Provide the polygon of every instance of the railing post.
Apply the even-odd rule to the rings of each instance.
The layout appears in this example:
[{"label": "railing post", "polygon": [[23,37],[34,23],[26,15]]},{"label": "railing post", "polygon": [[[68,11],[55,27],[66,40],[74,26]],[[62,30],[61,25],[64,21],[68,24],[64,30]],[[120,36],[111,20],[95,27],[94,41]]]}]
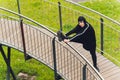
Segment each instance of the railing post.
[{"label": "railing post", "polygon": [[[20,20],[19,18],[21,30],[22,40],[23,44],[24,56],[25,60],[27,60],[26,47],[25,40],[24,31],[23,24],[23,20],[21,16],[19,16]],[[20,5],[20,4],[19,0],[17,0],[18,9],[18,13],[21,14]]]},{"label": "railing post", "polygon": [[53,56],[54,66],[54,72],[55,80],[57,80],[57,72],[56,59],[56,54],[55,41],[55,36],[52,41],[53,52]]},{"label": "railing post", "polygon": [[62,19],[61,8],[61,4],[62,3],[58,2],[59,14],[60,27],[60,31],[62,31]]},{"label": "railing post", "polygon": [[18,9],[18,13],[21,14],[20,5],[19,0],[17,0]]},{"label": "railing post", "polygon": [[86,69],[87,65],[86,63],[83,67],[83,80],[86,80]]},{"label": "railing post", "polygon": [[27,59],[26,48],[25,39],[24,32],[23,23],[21,19],[20,21],[21,33],[22,37],[23,47],[24,52],[24,56],[25,60]]},{"label": "railing post", "polygon": [[103,30],[104,32],[104,27],[103,22],[104,22],[102,18],[100,18],[100,23],[101,27],[100,25],[101,29],[100,27],[101,31],[101,53],[103,56],[104,46],[103,48],[104,44],[104,34]]}]

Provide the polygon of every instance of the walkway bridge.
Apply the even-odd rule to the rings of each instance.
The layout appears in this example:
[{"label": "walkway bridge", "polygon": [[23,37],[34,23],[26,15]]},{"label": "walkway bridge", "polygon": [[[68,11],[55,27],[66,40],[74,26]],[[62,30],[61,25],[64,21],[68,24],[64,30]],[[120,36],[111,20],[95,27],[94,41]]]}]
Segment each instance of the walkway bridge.
[{"label": "walkway bridge", "polygon": [[[120,68],[115,65],[100,54],[99,53],[97,54],[98,60],[98,66],[100,69],[100,73],[96,71],[96,70],[92,65],[90,61],[91,61],[91,57],[88,52],[84,50],[80,44],[74,43],[70,42],[72,43],[67,44],[63,42],[59,42],[55,33],[44,26],[35,21],[20,14],[18,14],[14,12],[1,7],[0,6],[0,10],[3,11],[8,12],[16,16],[16,18],[8,16],[1,14],[0,17],[0,50],[12,75],[14,79],[15,80],[16,80],[15,76],[10,65],[9,66],[9,61],[4,54],[4,51],[2,46],[8,46],[9,48],[13,48],[20,51],[24,53],[25,57],[26,61],[27,60],[27,56],[34,58],[48,66],[55,71],[55,75],[59,74],[61,77],[67,80],[114,80],[119,80],[120,70]],[[22,19],[20,20],[19,21],[19,16]],[[58,80],[57,77],[56,75],[55,79]]]}]

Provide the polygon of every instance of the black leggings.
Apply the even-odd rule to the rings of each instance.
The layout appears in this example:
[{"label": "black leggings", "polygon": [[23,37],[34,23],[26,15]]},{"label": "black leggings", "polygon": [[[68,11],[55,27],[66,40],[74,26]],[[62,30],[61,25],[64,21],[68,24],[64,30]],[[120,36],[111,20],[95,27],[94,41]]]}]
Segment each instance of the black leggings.
[{"label": "black leggings", "polygon": [[96,67],[97,67],[97,61],[96,52],[96,48],[93,48],[89,50],[92,57],[93,62],[93,66]]}]

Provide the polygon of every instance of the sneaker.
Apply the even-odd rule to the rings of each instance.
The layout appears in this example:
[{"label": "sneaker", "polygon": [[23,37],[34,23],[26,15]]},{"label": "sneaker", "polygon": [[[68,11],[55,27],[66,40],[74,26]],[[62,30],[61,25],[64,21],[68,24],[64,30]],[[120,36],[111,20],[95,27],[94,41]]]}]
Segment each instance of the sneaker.
[{"label": "sneaker", "polygon": [[63,41],[66,37],[65,38],[64,34],[60,31],[57,32],[58,39],[59,41]]}]

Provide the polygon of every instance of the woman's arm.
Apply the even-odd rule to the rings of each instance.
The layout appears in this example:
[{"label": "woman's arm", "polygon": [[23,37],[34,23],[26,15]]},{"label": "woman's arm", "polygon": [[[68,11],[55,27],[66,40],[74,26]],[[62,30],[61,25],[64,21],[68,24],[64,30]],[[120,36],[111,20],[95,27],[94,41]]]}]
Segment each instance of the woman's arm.
[{"label": "woman's arm", "polygon": [[74,33],[76,33],[77,28],[78,24],[77,26],[67,33],[64,35],[68,36]]}]

